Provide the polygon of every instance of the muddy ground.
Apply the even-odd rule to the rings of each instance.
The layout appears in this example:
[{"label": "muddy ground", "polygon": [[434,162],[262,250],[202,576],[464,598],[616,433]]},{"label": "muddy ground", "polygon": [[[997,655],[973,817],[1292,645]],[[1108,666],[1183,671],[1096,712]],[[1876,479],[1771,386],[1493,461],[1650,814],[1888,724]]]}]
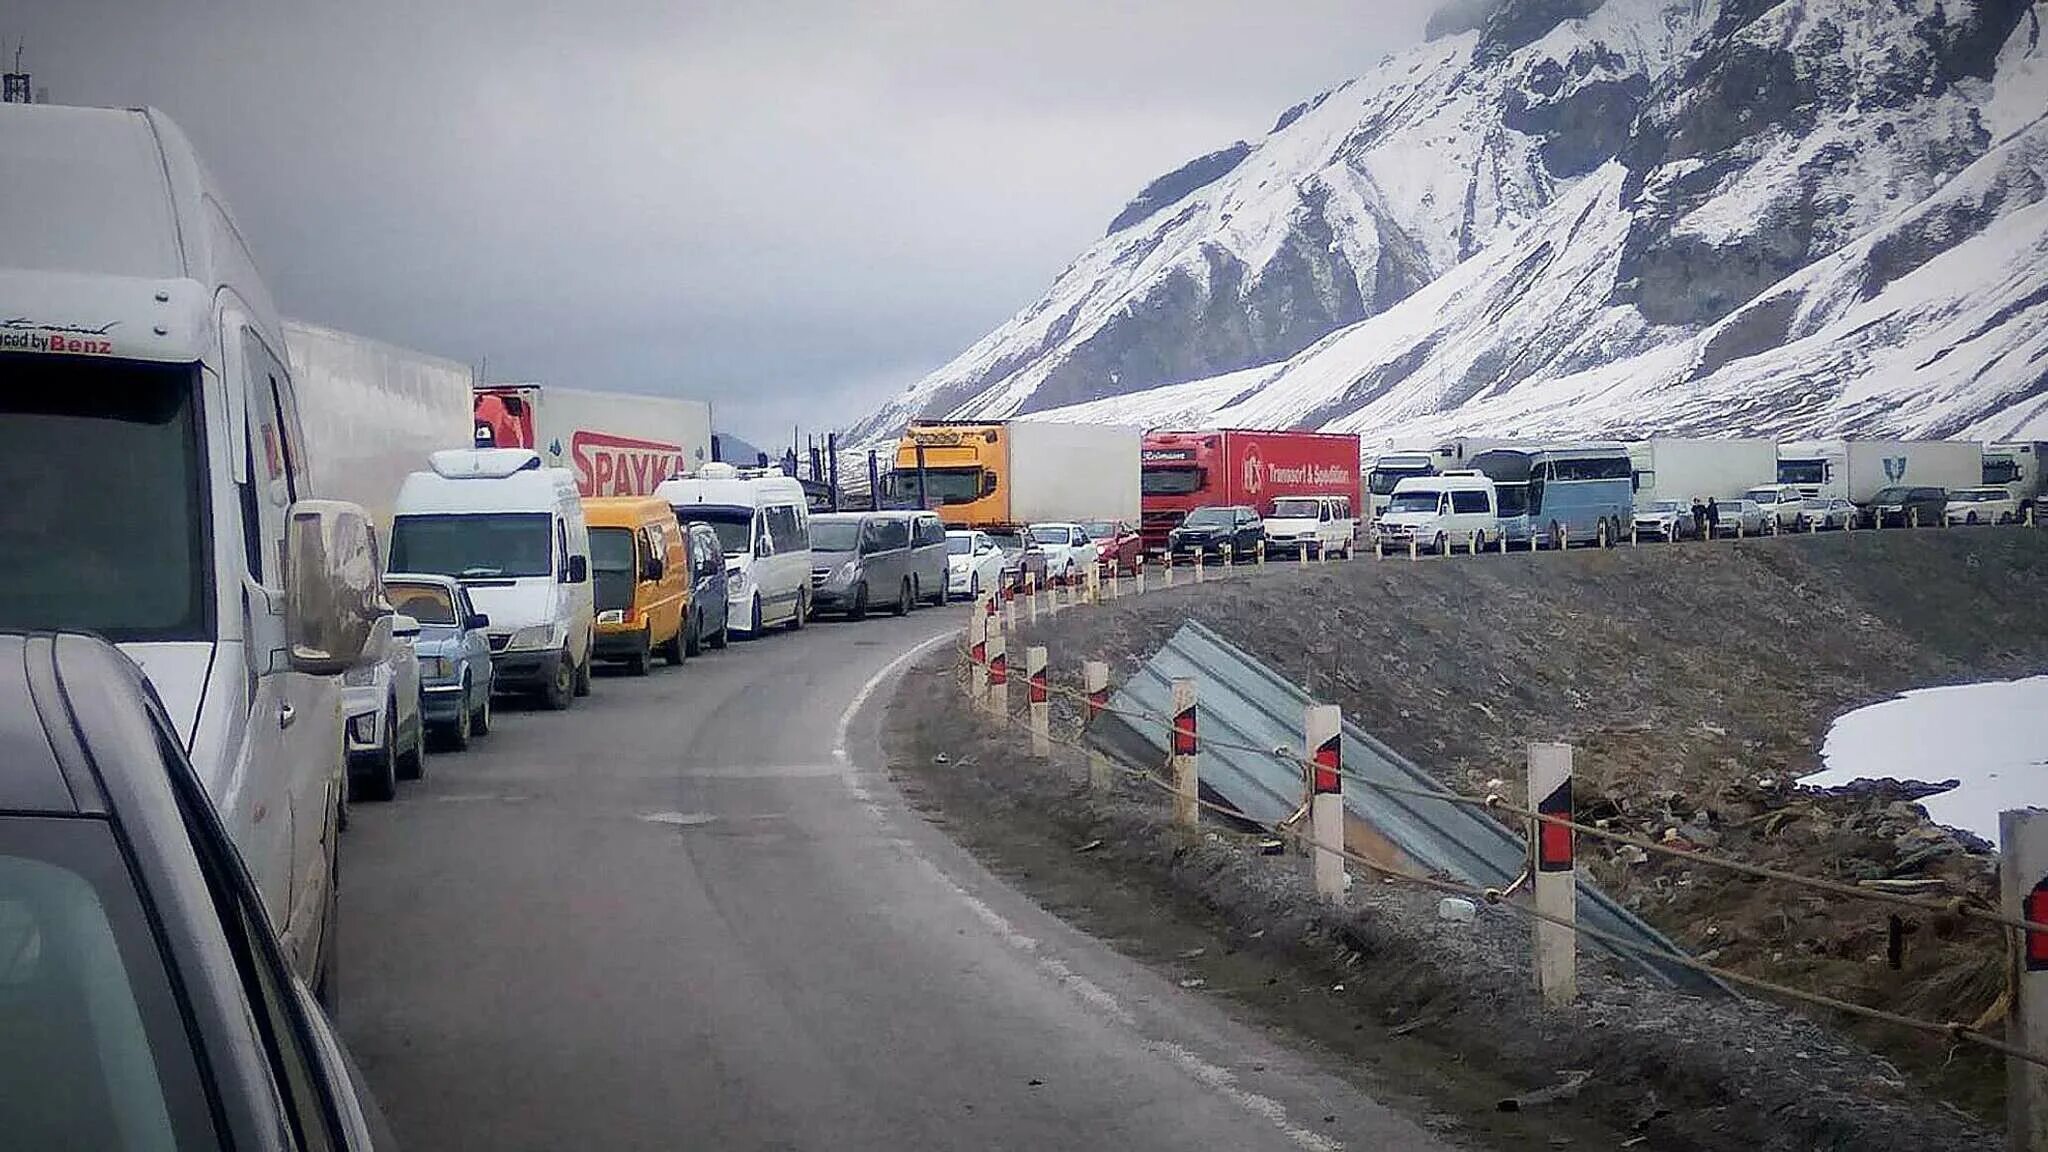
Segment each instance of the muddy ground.
[{"label": "muddy ground", "polygon": [[[1519,789],[1521,746],[1530,739],[1564,739],[1578,746],[1580,812],[1622,828],[1803,873],[1847,880],[1918,880],[1934,894],[1989,898],[1992,862],[1984,847],[1933,828],[1898,789],[1821,797],[1788,784],[1812,768],[1829,719],[1909,687],[2042,672],[2048,661],[2048,532],[1984,531],[1878,533],[1409,564],[1404,560],[1251,571],[1045,622],[1033,637],[1052,648],[1056,670],[1103,657],[1124,675],[1188,618],[1197,618],[1298,681],[1459,790]],[[1992,1005],[2002,986],[1997,933],[1953,916],[1894,910],[1728,876],[1690,863],[1585,845],[1583,855],[1608,889],[1693,951],[1740,970],[1928,1018],[1972,1021]],[[903,745],[901,764],[968,839],[988,841],[998,865],[1015,833],[973,834],[972,829],[1036,823],[1050,853],[1085,831],[1098,806],[1057,786],[1042,797],[1016,795],[1030,772],[984,777],[929,763],[944,735],[905,693],[892,739],[909,740],[924,726],[931,747]],[[1981,1052],[1890,1028],[1827,1020],[1881,1051],[1901,1071],[1840,1058],[1851,1082],[1900,1108],[1914,1081],[1983,1118],[1999,1114],[2001,1066]],[[1132,870],[1227,921],[1238,914],[1188,884],[1190,867],[1178,857],[1128,870],[1101,849],[1062,864],[1121,886]],[[1595,1090],[1587,1118],[1625,1132],[1641,1120],[1616,1113]],[[1924,1135],[1920,1148],[1970,1141],[1967,1128]],[[1367,1014],[1396,1020],[1402,1005],[1380,1003]],[[1725,1117],[1707,1127],[1733,1136],[1744,1126]],[[1299,869],[1251,856],[1250,868]]]}]

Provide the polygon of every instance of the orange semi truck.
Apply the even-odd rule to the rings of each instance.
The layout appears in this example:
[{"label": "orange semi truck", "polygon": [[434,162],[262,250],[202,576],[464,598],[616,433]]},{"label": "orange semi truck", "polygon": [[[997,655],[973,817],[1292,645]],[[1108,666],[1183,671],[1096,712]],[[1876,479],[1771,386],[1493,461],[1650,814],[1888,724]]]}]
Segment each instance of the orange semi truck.
[{"label": "orange semi truck", "polygon": [[893,471],[885,483],[884,496],[893,504],[934,509],[950,527],[977,528],[1020,526],[1047,521],[1120,520],[1136,525],[1140,514],[1140,431],[1137,427],[1012,420],[988,422],[923,421],[911,423],[898,442]]}]

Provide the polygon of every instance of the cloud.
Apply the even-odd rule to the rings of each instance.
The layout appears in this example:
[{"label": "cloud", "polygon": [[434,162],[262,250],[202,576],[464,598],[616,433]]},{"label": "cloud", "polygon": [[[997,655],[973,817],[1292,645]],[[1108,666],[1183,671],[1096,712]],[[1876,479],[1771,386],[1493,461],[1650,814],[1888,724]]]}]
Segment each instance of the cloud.
[{"label": "cloud", "polygon": [[473,362],[488,357],[492,376],[709,398],[726,424],[761,443],[782,443],[792,415],[813,428],[844,421],[954,354],[1034,297],[1146,181],[1198,154],[1265,129],[1284,106],[1368,69],[1381,53],[1418,37],[1428,4],[1415,0],[1107,5],[1092,3],[675,4],[361,0],[347,5],[216,0],[64,0],[0,30],[27,38],[26,65],[65,103],[159,105],[182,124],[219,176],[283,306],[293,314]]}]

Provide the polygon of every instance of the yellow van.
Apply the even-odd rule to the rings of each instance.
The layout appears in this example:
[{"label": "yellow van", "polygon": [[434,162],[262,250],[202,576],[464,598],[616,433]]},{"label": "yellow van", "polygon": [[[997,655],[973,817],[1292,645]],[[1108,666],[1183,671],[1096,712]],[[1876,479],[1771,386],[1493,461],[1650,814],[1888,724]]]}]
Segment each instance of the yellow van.
[{"label": "yellow van", "polygon": [[603,497],[582,499],[590,537],[590,564],[594,585],[596,620],[595,657],[623,661],[632,675],[646,675],[652,656],[658,653],[673,666],[686,658],[684,625],[689,616],[690,574],[683,537],[674,512],[663,500],[648,497]]}]

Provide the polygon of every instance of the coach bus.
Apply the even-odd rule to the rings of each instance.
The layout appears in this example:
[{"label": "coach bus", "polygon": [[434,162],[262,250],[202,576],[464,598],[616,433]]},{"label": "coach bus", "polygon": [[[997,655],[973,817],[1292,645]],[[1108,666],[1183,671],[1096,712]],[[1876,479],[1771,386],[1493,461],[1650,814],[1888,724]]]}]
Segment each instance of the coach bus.
[{"label": "coach bus", "polygon": [[1468,464],[1495,482],[1502,533],[1511,544],[1527,542],[1531,547],[1562,547],[1587,542],[1608,546],[1618,541],[1633,517],[1632,467],[1626,446],[1617,442],[1550,446],[1497,448],[1474,455]]}]

